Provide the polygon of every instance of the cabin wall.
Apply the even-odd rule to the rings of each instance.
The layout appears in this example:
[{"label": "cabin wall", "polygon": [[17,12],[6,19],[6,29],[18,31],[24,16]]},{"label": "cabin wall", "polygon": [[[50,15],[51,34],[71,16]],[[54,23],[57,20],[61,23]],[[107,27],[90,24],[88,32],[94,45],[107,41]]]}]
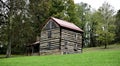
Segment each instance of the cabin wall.
[{"label": "cabin wall", "polygon": [[61,50],[62,54],[67,54],[76,53],[80,53],[81,52],[82,42],[82,37],[80,33],[68,30],[64,29],[60,30],[62,31],[61,40],[62,38],[61,43]]},{"label": "cabin wall", "polygon": [[45,27],[42,29],[40,41],[40,54],[48,54],[59,53],[57,52],[61,53],[59,51],[60,43],[60,28],[56,23],[51,20],[49,20]]},{"label": "cabin wall", "polygon": [[57,29],[51,29],[51,38],[48,38],[48,32],[49,30],[42,31],[41,34],[40,48],[40,53],[43,54],[51,54],[56,52],[54,51],[58,52],[59,50],[59,45],[60,41],[59,43],[60,39],[60,28],[55,28]]}]

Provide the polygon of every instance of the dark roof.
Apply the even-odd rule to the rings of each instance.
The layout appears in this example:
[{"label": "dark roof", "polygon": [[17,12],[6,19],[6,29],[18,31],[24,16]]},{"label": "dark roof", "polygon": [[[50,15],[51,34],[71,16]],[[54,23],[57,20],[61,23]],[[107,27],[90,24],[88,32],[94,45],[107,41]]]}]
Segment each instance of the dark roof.
[{"label": "dark roof", "polygon": [[52,17],[50,18],[52,19],[58,24],[63,27],[77,31],[82,32],[84,31],[78,27],[74,24],[63,20]]}]

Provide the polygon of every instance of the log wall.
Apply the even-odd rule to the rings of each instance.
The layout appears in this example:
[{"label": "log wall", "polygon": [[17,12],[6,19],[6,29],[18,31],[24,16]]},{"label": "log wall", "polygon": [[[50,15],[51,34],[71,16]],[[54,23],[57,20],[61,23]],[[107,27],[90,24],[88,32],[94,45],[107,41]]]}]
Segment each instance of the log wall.
[{"label": "log wall", "polygon": [[[60,54],[59,47],[60,41],[59,43],[60,39],[60,28],[54,28],[56,29],[46,30],[42,31],[41,34],[40,48],[40,54],[44,55],[45,54]],[[48,31],[51,31],[51,38],[48,38]]]},{"label": "log wall", "polygon": [[82,37],[81,34],[76,32],[64,29],[62,29],[62,35],[61,40],[62,38],[61,45],[61,49],[63,54],[67,54],[76,53],[82,52],[81,51]]}]

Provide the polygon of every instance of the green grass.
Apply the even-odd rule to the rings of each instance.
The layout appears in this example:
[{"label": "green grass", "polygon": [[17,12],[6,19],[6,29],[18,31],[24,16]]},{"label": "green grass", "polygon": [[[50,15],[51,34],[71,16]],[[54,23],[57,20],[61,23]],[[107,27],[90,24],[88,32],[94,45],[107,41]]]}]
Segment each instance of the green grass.
[{"label": "green grass", "polygon": [[120,66],[120,45],[110,45],[108,49],[103,49],[102,47],[92,48],[88,48],[83,50],[85,51],[81,54],[75,54],[61,55],[57,55],[41,56],[28,56],[18,57],[6,58],[0,59],[0,66]]}]

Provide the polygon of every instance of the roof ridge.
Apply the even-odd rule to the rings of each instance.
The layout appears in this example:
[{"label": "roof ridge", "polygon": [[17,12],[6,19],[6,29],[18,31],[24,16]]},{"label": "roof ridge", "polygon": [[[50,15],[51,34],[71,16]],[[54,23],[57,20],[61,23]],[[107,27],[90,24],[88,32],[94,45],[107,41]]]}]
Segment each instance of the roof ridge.
[{"label": "roof ridge", "polygon": [[64,21],[68,23],[74,24],[75,26],[75,24],[69,21],[60,19],[54,17],[51,17],[51,18],[55,19],[53,18]]}]

